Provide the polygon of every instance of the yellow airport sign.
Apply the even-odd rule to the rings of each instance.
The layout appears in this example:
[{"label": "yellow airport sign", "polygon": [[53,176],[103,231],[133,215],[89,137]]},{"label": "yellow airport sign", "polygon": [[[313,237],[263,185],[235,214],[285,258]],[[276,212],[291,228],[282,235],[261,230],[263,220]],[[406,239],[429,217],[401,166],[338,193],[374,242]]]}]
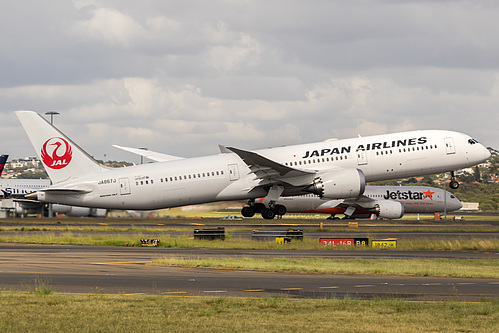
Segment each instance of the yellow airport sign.
[{"label": "yellow airport sign", "polygon": [[397,242],[396,240],[372,240],[371,242],[372,248],[378,247],[379,248],[396,248]]}]

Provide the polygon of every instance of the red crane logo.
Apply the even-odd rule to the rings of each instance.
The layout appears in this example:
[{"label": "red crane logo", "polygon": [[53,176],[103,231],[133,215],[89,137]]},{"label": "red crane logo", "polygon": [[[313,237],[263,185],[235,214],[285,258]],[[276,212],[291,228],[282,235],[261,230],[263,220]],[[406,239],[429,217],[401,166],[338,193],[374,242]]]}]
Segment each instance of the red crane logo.
[{"label": "red crane logo", "polygon": [[61,169],[67,166],[70,162],[72,158],[72,151],[71,147],[67,141],[62,138],[58,137],[53,137],[45,142],[41,150],[41,157],[44,164],[48,167],[52,169]]}]

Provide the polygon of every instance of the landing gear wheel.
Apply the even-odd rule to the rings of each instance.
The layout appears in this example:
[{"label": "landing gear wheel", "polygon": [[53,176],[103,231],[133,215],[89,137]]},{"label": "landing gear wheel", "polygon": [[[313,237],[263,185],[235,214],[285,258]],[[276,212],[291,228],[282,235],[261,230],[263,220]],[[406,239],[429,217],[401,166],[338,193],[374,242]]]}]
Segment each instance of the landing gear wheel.
[{"label": "landing gear wheel", "polygon": [[252,207],[250,206],[246,206],[242,208],[241,213],[243,217],[253,217],[255,214],[255,209]]},{"label": "landing gear wheel", "polygon": [[254,211],[257,213],[262,213],[266,208],[264,204],[260,203],[255,203],[254,207]]},{"label": "landing gear wheel", "polygon": [[287,211],[286,207],[283,205],[275,205],[274,210],[275,214],[281,216],[285,215]]},{"label": "landing gear wheel", "polygon": [[276,215],[274,211],[270,209],[266,208],[261,212],[263,218],[266,219],[274,219],[275,215]]},{"label": "landing gear wheel", "polygon": [[452,180],[449,185],[451,189],[457,189],[459,186],[460,185],[458,181],[454,180]]}]

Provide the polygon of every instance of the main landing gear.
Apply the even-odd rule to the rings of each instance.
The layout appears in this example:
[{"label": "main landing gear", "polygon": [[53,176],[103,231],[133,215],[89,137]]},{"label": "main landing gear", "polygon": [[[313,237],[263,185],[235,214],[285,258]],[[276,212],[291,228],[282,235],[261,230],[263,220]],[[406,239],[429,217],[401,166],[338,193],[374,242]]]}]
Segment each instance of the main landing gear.
[{"label": "main landing gear", "polygon": [[284,205],[274,204],[276,202],[270,201],[267,208],[263,203],[256,203],[253,199],[248,201],[248,206],[244,206],[241,211],[242,216],[247,217],[253,217],[257,213],[261,214],[264,219],[274,219],[275,216],[281,216],[286,214],[287,210]]},{"label": "main landing gear", "polygon": [[455,173],[453,170],[451,173],[451,181],[449,185],[451,189],[457,189],[459,187],[459,183],[456,179]]}]

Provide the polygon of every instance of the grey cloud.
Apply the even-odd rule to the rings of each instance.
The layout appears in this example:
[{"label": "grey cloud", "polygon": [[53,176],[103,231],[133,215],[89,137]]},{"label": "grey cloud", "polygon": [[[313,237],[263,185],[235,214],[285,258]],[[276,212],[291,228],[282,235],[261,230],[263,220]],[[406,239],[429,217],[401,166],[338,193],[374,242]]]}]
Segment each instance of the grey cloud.
[{"label": "grey cloud", "polygon": [[[26,1],[4,3],[0,16],[0,72],[0,127],[9,136],[2,148],[15,157],[34,154],[12,111],[18,109],[32,109],[42,113],[53,109],[62,113],[55,120],[94,155],[129,157],[112,151],[111,144],[148,146],[167,153],[192,156],[217,152],[217,143],[233,144],[246,148],[271,146],[419,128],[446,128],[467,132],[489,146],[499,147],[497,131],[499,87],[499,45],[497,39],[499,5],[493,1],[294,1],[147,1],[53,0],[49,8],[42,1]],[[176,131],[166,132],[171,124],[177,124]]]}]

